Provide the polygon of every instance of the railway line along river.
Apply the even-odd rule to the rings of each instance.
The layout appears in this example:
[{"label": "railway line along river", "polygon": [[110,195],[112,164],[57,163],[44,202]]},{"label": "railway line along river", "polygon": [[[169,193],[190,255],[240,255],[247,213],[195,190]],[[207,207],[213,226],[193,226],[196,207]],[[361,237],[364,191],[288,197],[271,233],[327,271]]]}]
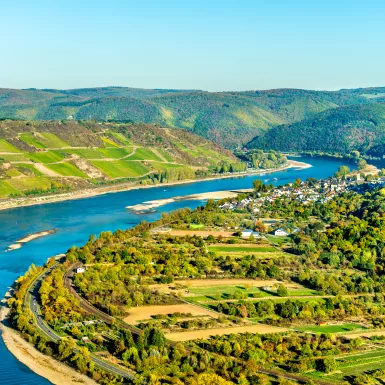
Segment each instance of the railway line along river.
[{"label": "railway line along river", "polygon": [[[184,207],[194,208],[203,204],[203,200],[175,200],[171,198],[216,191],[235,190],[251,188],[253,180],[260,179],[267,183],[282,185],[299,178],[304,180],[310,177],[320,179],[330,177],[345,162],[339,159],[302,157],[297,159],[313,165],[309,168],[292,168],[264,175],[247,175],[238,177],[203,181],[177,185],[171,185],[113,193],[82,199],[58,202],[50,204],[16,208],[0,212],[0,293],[2,298],[16,278],[24,273],[31,264],[41,265],[50,257],[64,252],[74,245],[83,245],[91,234],[98,234],[103,231],[131,228],[143,220],[152,221],[158,219],[162,212]],[[41,385],[51,383],[34,373],[18,361],[7,349],[0,338],[0,383],[10,385]],[[127,206],[139,205],[146,201],[161,200],[170,199],[170,203],[165,204],[150,212],[138,213],[126,209]],[[22,248],[6,252],[8,247],[27,235],[41,232],[48,229],[57,229],[54,233],[38,238],[24,244]]]}]

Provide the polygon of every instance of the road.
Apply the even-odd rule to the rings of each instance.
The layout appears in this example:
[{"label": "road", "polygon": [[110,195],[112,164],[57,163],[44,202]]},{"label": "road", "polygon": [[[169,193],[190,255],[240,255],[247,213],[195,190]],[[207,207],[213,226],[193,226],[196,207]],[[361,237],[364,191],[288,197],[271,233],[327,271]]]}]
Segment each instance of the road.
[{"label": "road", "polygon": [[64,277],[64,285],[79,302],[79,304],[83,310],[90,314],[92,314],[99,318],[108,324],[112,324],[114,322],[118,324],[123,329],[131,331],[132,334],[138,335],[142,332],[140,329],[130,325],[118,318],[113,317],[96,308],[89,302],[78,294],[72,284],[72,275],[74,270],[82,264],[79,263],[72,266],[66,273]]},{"label": "road", "polygon": [[[30,309],[34,315],[36,322],[37,326],[41,331],[48,339],[56,342],[60,341],[62,337],[60,336],[47,325],[41,315],[40,309],[38,303],[38,291],[42,281],[58,264],[56,264],[50,268],[37,277],[30,287],[28,294],[29,294],[29,299],[27,304]],[[132,380],[135,378],[134,374],[130,373],[103,360],[91,353],[91,358],[95,365],[114,375],[116,375]]]},{"label": "road", "polygon": [[[82,265],[79,263],[73,265],[68,269],[64,277],[64,284],[67,289],[78,299],[79,303],[83,310],[98,317],[110,325],[114,321],[118,323],[123,328],[129,330],[134,334],[140,333],[140,329],[135,328],[128,324],[118,318],[113,317],[96,308],[90,303],[78,294],[72,284],[73,271],[78,267]],[[288,379],[297,381],[300,383],[305,383],[310,379],[299,375],[288,373],[283,373],[277,370],[273,370],[267,369],[261,367],[256,371],[275,377]],[[319,385],[333,385],[332,383],[324,380],[317,379],[313,379],[313,382]],[[167,340],[167,344],[175,346],[177,342]],[[231,359],[244,363],[244,362],[233,357]],[[186,349],[191,351],[191,349],[187,348]]]}]

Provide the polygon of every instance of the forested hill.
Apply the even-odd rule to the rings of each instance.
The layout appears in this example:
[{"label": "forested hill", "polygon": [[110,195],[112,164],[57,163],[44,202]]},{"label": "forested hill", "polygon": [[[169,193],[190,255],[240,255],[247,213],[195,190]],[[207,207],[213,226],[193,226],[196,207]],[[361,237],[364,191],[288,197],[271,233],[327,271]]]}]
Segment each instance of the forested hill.
[{"label": "forested hill", "polygon": [[273,128],[265,134],[257,137],[246,146],[250,148],[267,149],[272,149],[284,151],[319,151],[344,154],[354,150],[358,150],[362,153],[370,155],[382,157],[385,152],[385,104],[381,103],[366,105],[358,105],[346,107],[335,108],[318,114],[311,118],[292,124],[281,125]]},{"label": "forested hill", "polygon": [[385,98],[385,88],[379,88],[333,91],[334,92],[286,89],[240,92],[222,92],[218,93],[188,90],[152,90],[118,87],[105,87],[70,90],[34,89],[22,90],[0,89],[0,118],[35,120],[63,120],[67,119],[82,120],[111,121],[141,123],[152,123],[174,128],[183,128],[214,141],[218,144],[231,149],[242,146],[256,136],[261,134],[278,125],[289,124],[313,117],[316,114],[332,108],[361,104],[371,104]]},{"label": "forested hill", "polygon": [[232,171],[243,171],[247,165],[241,162],[230,152],[198,136],[181,129],[162,128],[150,125],[85,122],[68,121],[64,122],[10,121],[0,121],[0,199],[11,197],[60,192],[131,181],[146,184],[152,184],[198,178],[217,173]]}]

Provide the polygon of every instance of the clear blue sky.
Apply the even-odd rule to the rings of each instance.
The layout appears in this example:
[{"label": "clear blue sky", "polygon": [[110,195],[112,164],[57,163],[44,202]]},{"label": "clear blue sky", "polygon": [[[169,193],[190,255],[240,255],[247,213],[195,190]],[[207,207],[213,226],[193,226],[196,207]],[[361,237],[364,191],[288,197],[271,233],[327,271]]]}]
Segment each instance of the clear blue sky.
[{"label": "clear blue sky", "polygon": [[381,0],[352,1],[338,0],[179,0],[65,0],[20,0],[10,1],[0,0],[0,87],[21,88],[73,88],[111,85],[150,88],[189,88],[211,90],[240,90],[288,87],[314,89],[333,89],[385,85],[385,2]]}]

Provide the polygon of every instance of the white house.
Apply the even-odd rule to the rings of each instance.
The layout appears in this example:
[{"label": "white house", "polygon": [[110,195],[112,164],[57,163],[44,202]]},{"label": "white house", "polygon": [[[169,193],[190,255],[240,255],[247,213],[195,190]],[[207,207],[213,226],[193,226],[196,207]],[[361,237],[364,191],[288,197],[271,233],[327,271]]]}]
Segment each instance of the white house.
[{"label": "white house", "polygon": [[75,273],[81,274],[79,273],[84,273],[86,269],[85,268],[84,266],[79,266],[81,267],[77,267],[75,271],[77,272]]},{"label": "white house", "polygon": [[276,236],[287,236],[288,234],[284,229],[280,228],[276,230],[275,229],[274,234]]}]

